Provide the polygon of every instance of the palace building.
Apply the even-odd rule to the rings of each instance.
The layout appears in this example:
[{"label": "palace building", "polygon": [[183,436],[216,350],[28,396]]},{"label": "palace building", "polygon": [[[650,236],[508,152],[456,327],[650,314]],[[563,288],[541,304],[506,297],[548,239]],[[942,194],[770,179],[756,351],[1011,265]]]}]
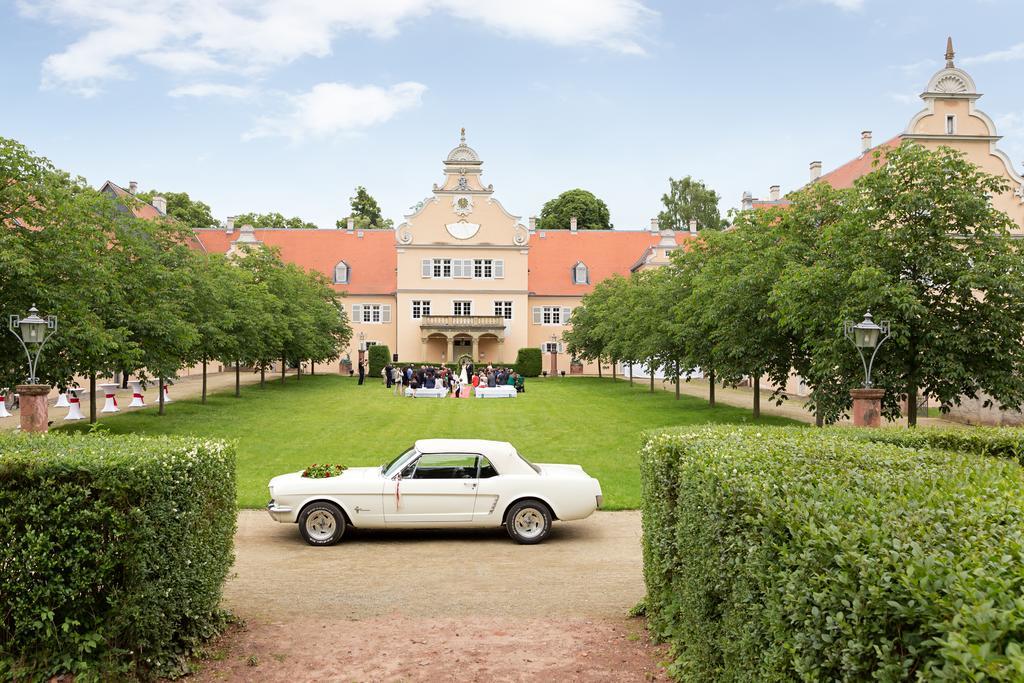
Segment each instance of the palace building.
[{"label": "palace building", "polygon": [[[856,179],[874,170],[874,152],[901,145],[905,141],[912,141],[931,149],[946,146],[963,152],[967,159],[987,173],[1004,178],[1010,186],[1008,190],[992,199],[994,206],[1008,214],[1018,226],[1017,234],[1024,236],[1024,177],[1015,170],[1010,158],[996,145],[1001,138],[992,119],[975,105],[981,96],[972,77],[956,66],[952,38],[947,38],[945,65],[930,78],[921,97],[925,106],[911,118],[905,130],[875,146],[871,130],[861,132],[861,150],[859,156],[822,175],[822,161],[811,161],[809,183],[826,182],[837,188],[851,188]],[[747,209],[788,204],[777,185],[772,185],[769,192],[769,199],[756,199],[746,192],[742,199],[742,208]]]},{"label": "palace building", "polygon": [[544,350],[546,371],[597,374],[597,365],[576,362],[566,354],[562,339],[573,310],[601,279],[667,263],[668,253],[696,235],[695,227],[686,232],[659,231],[655,220],[648,230],[577,230],[575,223],[558,230],[536,229],[533,218],[525,225],[495,198],[492,185],[483,183],[481,156],[466,144],[464,130],[460,141],[443,162],[444,181],[434,185],[430,196],[394,230],[313,230],[233,228],[196,230],[202,249],[227,254],[239,244],[263,244],[281,249],[282,259],[325,274],[345,296],[344,301],[354,330],[348,357],[354,361],[369,345],[384,344],[403,362],[452,362],[465,355],[480,363],[513,363],[520,348],[537,347]]}]

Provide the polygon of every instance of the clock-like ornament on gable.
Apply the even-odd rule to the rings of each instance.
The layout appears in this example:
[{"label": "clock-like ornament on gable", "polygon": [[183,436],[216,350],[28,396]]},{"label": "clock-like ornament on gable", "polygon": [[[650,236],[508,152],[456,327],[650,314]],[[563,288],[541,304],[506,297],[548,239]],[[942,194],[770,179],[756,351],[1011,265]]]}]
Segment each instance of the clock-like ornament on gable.
[{"label": "clock-like ornament on gable", "polygon": [[467,216],[473,211],[473,201],[471,196],[463,195],[456,195],[452,200],[453,211],[460,216]]}]

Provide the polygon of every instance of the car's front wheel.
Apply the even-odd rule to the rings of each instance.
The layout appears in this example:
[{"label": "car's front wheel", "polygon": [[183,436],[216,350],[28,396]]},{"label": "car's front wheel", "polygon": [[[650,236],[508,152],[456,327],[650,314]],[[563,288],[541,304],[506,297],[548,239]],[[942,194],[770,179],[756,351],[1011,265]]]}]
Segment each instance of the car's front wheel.
[{"label": "car's front wheel", "polygon": [[532,500],[526,500],[515,503],[509,510],[506,519],[506,528],[509,535],[515,542],[522,544],[536,544],[544,540],[550,533],[552,522],[552,516],[546,505],[538,501]]},{"label": "car's front wheel", "polygon": [[345,532],[347,521],[343,512],[337,505],[324,501],[311,504],[303,509],[298,518],[298,524],[301,535],[308,544],[316,546],[328,546],[333,545],[340,541]]}]

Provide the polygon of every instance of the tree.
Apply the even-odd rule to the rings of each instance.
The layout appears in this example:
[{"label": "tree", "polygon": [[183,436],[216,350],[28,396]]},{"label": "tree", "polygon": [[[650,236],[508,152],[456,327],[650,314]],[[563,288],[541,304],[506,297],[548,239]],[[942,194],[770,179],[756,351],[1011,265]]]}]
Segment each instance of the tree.
[{"label": "tree", "polygon": [[916,425],[919,393],[935,397],[945,412],[965,397],[980,397],[1008,408],[1019,408],[1024,401],[1024,258],[1020,243],[1010,238],[1013,220],[992,206],[989,198],[1007,190],[1005,181],[980,170],[958,152],[943,146],[933,152],[911,142],[882,154],[876,153],[877,170],[859,179],[844,208],[845,218],[818,234],[809,263],[789,268],[778,285],[778,298],[786,324],[802,330],[814,356],[814,375],[839,378],[816,390],[830,393],[832,403],[845,409],[850,403],[849,392],[863,377],[856,351],[839,333],[843,319],[859,320],[869,308],[878,320],[891,320],[893,336],[876,358],[875,384],[887,390],[882,410],[889,418],[898,416],[900,398],[906,400],[908,424]]},{"label": "tree", "polygon": [[271,229],[275,228],[296,229],[317,229],[318,225],[305,221],[298,217],[287,218],[280,213],[275,212],[260,214],[250,212],[242,214],[236,217],[234,222],[236,226],[250,225],[257,229]]},{"label": "tree", "polygon": [[196,229],[213,227],[217,225],[217,221],[213,217],[211,207],[203,202],[191,199],[186,192],[164,192],[153,190],[135,195],[143,201],[152,202],[153,197],[162,196],[167,200],[167,214],[190,228]]},{"label": "tree", "polygon": [[662,229],[688,230],[690,220],[696,220],[698,228],[704,230],[717,230],[728,226],[728,222],[722,219],[718,206],[720,196],[701,181],[694,179],[689,175],[681,179],[669,178],[669,192],[662,195],[661,200],[666,209],[658,214],[659,224]]},{"label": "tree", "polygon": [[592,193],[582,189],[573,189],[562,193],[557,197],[546,202],[542,208],[538,227],[545,229],[569,229],[572,217],[576,217],[578,229],[611,229],[610,216],[607,204]]},{"label": "tree", "polygon": [[393,223],[392,219],[384,219],[379,204],[367,191],[364,186],[356,186],[355,191],[355,196],[349,198],[351,211],[350,216],[337,220],[336,225],[339,229],[347,228],[347,218],[353,218],[355,227],[361,229],[393,229]]}]

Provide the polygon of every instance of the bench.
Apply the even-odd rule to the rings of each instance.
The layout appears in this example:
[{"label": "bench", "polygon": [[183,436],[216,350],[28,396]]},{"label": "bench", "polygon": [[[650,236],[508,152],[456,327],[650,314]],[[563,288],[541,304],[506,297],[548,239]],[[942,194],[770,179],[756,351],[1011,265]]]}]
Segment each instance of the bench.
[{"label": "bench", "polygon": [[515,398],[517,394],[515,387],[508,385],[493,387],[477,387],[474,395],[478,398]]}]

